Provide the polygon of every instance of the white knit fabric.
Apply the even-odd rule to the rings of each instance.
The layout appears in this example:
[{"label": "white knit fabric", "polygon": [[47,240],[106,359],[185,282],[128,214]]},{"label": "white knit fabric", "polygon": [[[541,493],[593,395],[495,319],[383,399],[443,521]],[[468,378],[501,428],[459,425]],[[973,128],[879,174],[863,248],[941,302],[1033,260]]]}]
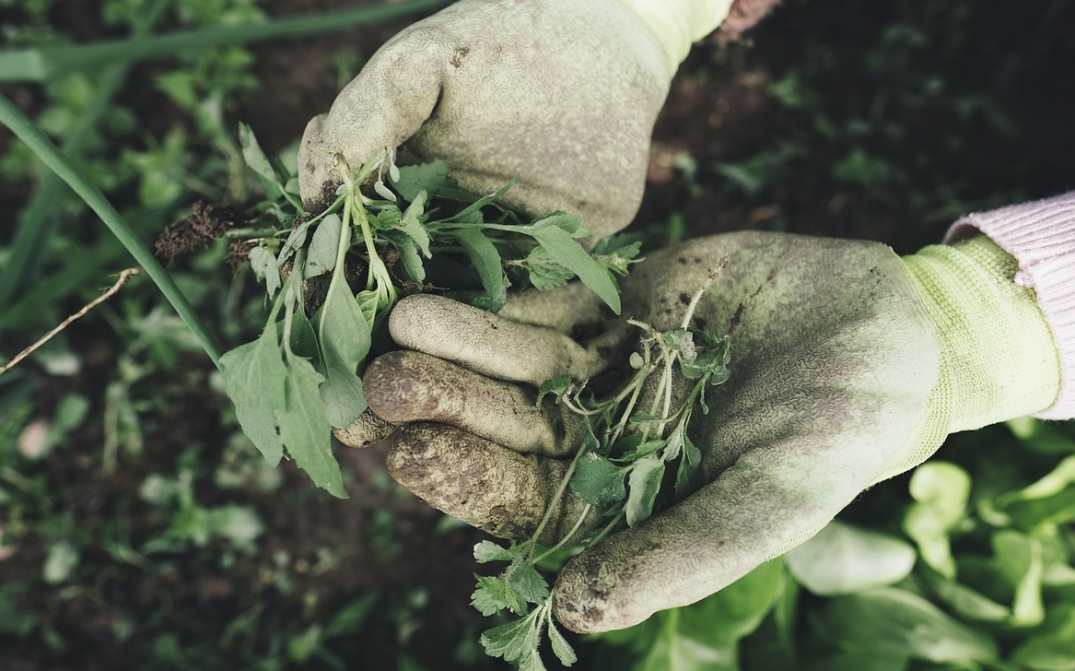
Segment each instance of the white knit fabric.
[{"label": "white knit fabric", "polygon": [[1062,372],[1061,390],[1054,404],[1036,415],[1040,418],[1058,420],[1075,418],[1075,191],[1051,198],[987,212],[970,214],[957,221],[948,232],[944,242],[949,243],[970,237],[980,231],[1017,260],[1020,268],[1015,281],[1036,291],[1038,303],[1050,327],[1058,350]]}]

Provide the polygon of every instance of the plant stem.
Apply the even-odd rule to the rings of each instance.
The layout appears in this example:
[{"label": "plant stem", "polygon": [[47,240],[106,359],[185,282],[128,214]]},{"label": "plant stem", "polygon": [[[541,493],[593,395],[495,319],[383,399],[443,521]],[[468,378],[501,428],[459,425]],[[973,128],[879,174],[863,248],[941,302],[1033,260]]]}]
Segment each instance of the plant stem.
[{"label": "plant stem", "polygon": [[220,351],[215,341],[172,279],[102,193],[63,155],[41,131],[4,96],[0,93],[0,122],[7,126],[20,139],[52,170],[72,188],[100,218],[156,284],[182,320],[194,335],[214,364],[219,368]]},{"label": "plant stem", "polygon": [[[529,553],[532,558],[533,545],[540,536],[550,520],[553,512],[558,506],[567,490],[570,481],[579,460],[585,451],[584,449],[577,450],[564,475],[554,495],[550,500],[543,517],[535,531],[531,537],[532,544]],[[535,563],[531,558],[530,563]]]}]

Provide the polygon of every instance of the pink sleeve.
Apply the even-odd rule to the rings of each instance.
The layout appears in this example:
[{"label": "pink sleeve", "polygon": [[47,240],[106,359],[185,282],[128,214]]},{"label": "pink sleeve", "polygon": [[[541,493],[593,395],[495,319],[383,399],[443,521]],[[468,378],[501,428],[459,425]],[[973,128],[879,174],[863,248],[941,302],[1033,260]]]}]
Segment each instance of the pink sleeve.
[{"label": "pink sleeve", "polygon": [[1045,419],[1075,419],[1075,191],[1052,198],[1008,207],[988,212],[971,214],[960,219],[948,231],[945,242],[949,243],[972,236],[979,232],[984,233],[1019,262],[1019,271],[1015,278],[1017,283],[1035,290],[1039,305],[1051,329],[1059,354],[1062,372],[1061,388],[1056,403],[1035,416]]}]

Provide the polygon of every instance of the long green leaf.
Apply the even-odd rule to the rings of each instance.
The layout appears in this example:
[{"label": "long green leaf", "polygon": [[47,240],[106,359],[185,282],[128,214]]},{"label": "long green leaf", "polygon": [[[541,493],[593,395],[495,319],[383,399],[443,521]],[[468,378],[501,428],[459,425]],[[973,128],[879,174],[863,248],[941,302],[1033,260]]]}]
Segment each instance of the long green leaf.
[{"label": "long green leaf", "polygon": [[556,226],[549,226],[525,232],[527,232],[535,238],[556,262],[575,273],[583,283],[605,301],[616,314],[620,314],[621,306],[618,288],[606,270],[600,266],[568,232]]},{"label": "long green leaf", "polygon": [[331,451],[331,429],[317,388],[324,379],[307,360],[288,352],[286,358],[288,373],[285,379],[285,407],[277,409],[275,414],[285,446],[299,468],[307,472],[313,482],[338,498],[349,498],[343,486],[340,469]]},{"label": "long green leaf", "polygon": [[499,311],[506,301],[507,282],[504,276],[500,254],[491,240],[478,229],[460,229],[452,233],[465,249],[473,262],[487,295],[488,305],[481,306],[493,312]]},{"label": "long green leaf", "polygon": [[275,466],[281,459],[283,452],[283,444],[276,427],[275,409],[283,407],[285,403],[284,381],[288,371],[282,359],[275,326],[271,322],[256,341],[231,350],[221,357],[222,373],[226,391],[235,404],[237,418],[244,432],[259,450],[270,465]]}]

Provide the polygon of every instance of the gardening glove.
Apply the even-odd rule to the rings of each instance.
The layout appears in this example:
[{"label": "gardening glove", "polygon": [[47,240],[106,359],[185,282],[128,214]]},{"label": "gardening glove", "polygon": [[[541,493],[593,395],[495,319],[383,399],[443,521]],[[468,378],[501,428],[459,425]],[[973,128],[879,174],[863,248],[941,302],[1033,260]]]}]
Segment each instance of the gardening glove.
[{"label": "gardening glove", "polygon": [[[691,326],[731,336],[731,379],[707,392],[708,415],[696,410],[688,433],[701,452],[702,487],[686,499],[633,528],[615,534],[567,562],[554,588],[554,613],[565,626],[580,633],[631,627],[658,610],[694,603],[813,535],[864,489],[924,461],[948,435],[1047,408],[1058,394],[1061,370],[1052,337],[1031,291],[1015,284],[1016,262],[983,235],[952,246],[933,246],[903,260],[882,244],[744,231],[700,240],[652,254],[623,281],[623,313],[665,330],[677,327],[688,302],[718,259],[727,254],[730,263],[698,305]],[[564,459],[579,448],[579,429],[561,405],[533,406],[532,386],[563,373],[582,379],[628,362],[623,346],[639,338],[615,321],[590,342],[577,342],[567,334],[598,306],[573,285],[563,293],[522,295],[496,316],[438,296],[421,295],[403,299],[389,319],[396,342],[413,351],[390,354],[372,363],[365,378],[367,399],[376,413],[401,425],[387,457],[390,472],[405,486],[437,508],[497,535],[522,538],[533,532],[564,472]],[[582,506],[571,494],[555,513],[552,526],[562,535],[578,519]]]},{"label": "gardening glove", "polygon": [[329,112],[308,122],[298,158],[300,194],[307,209],[319,211],[335,200],[341,160],[353,175],[378,151],[400,149],[400,164],[444,159],[459,186],[476,193],[490,193],[517,176],[518,181],[501,200],[507,206],[536,216],[559,210],[584,214],[587,228],[599,238],[627,226],[636,211],[643,191],[652,127],[665,99],[672,76],[694,40],[714,29],[729,11],[730,0],[532,0],[527,2],[463,0],[401,31],[374,55],[356,78],[341,91]]}]

